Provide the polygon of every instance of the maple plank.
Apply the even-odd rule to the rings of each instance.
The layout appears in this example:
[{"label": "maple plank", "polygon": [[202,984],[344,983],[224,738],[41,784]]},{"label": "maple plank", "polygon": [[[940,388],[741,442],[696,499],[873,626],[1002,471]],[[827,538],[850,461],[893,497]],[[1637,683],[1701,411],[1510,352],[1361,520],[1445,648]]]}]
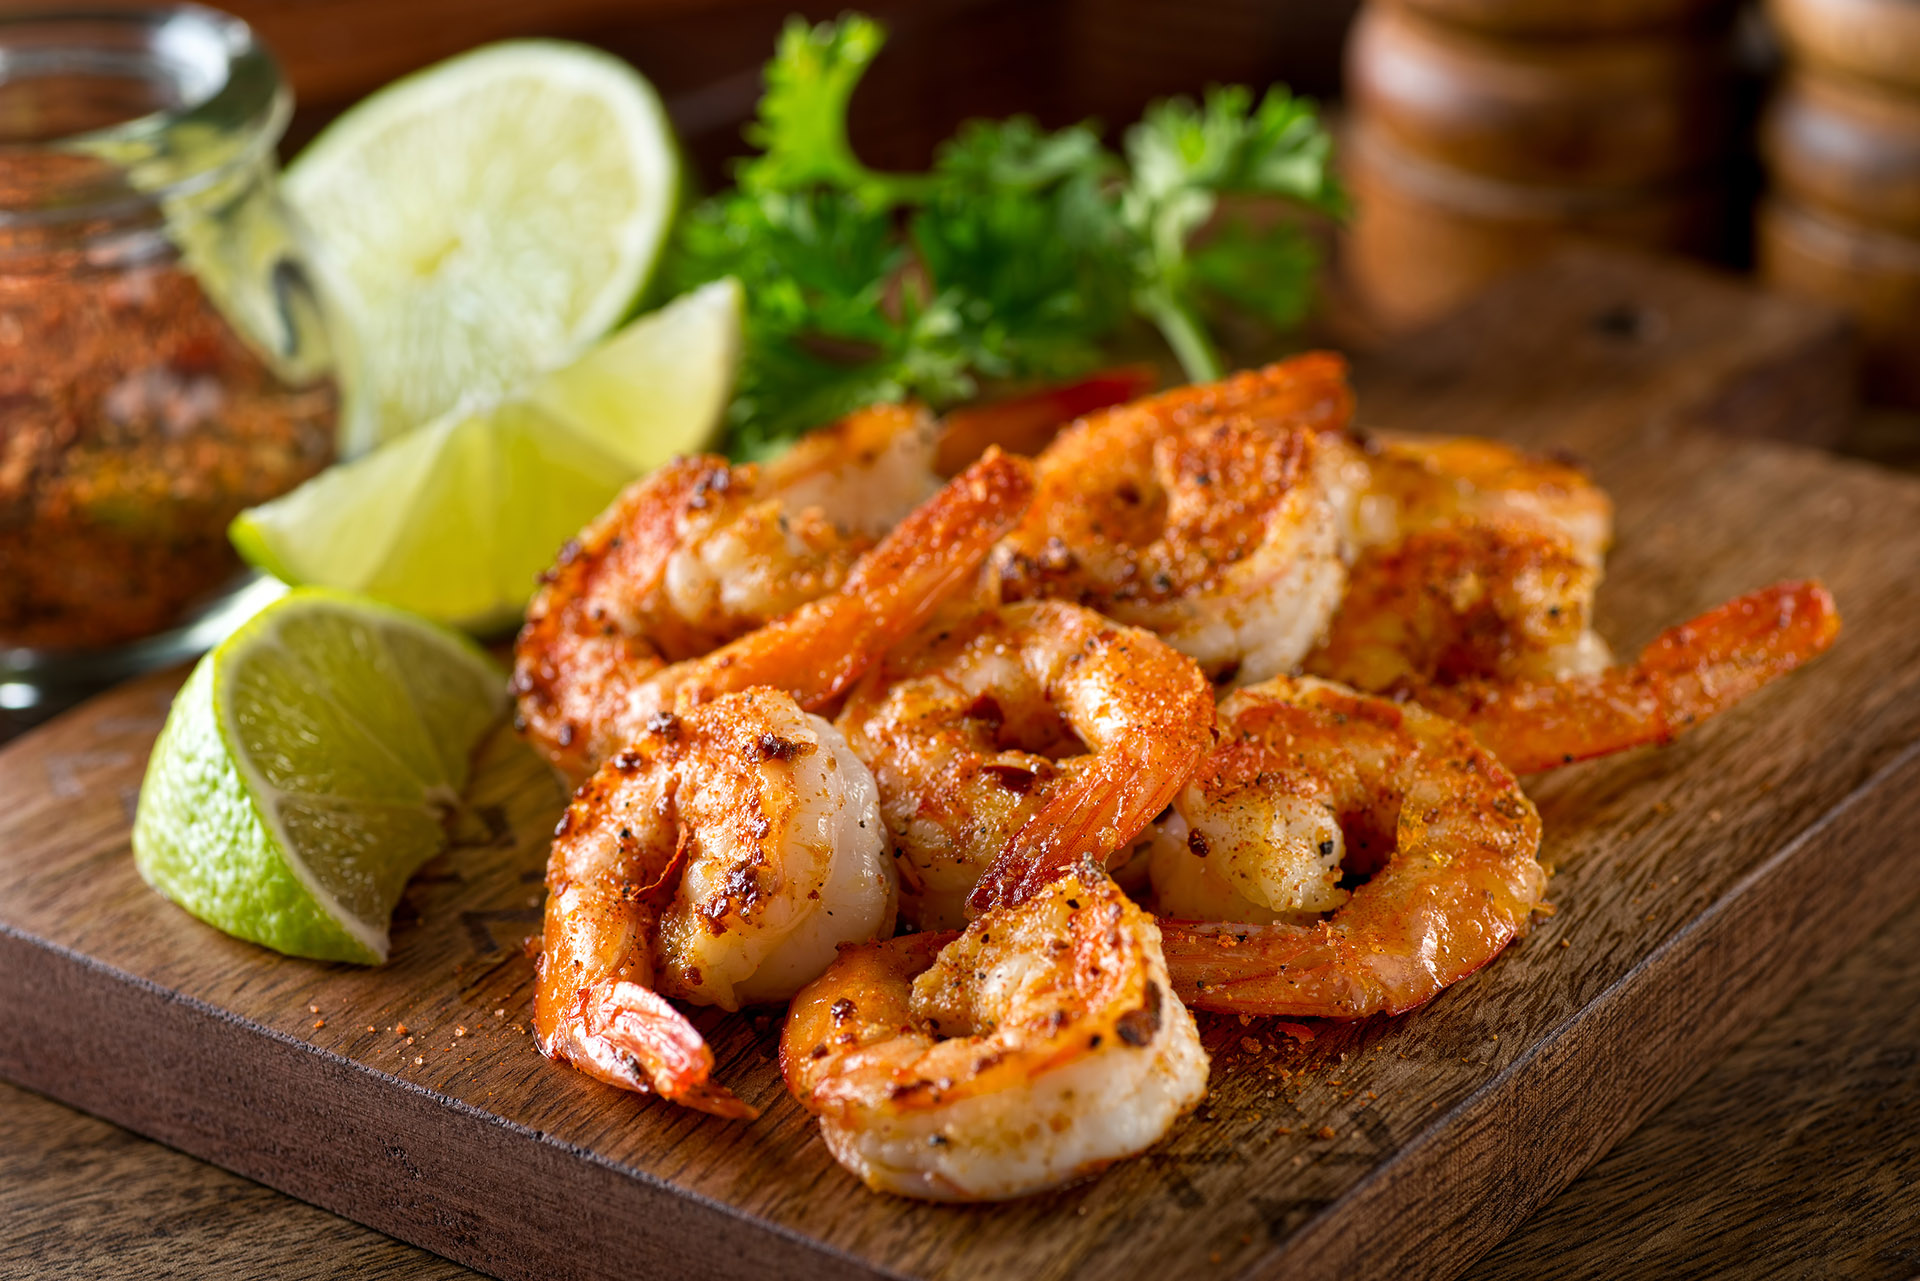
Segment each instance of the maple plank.
[{"label": "maple plank", "polygon": [[1920,483],[1795,446],[1696,430],[1699,425],[1782,434],[1792,414],[1837,414],[1821,383],[1840,340],[1832,315],[1775,302],[1712,278],[1600,256],[1574,258],[1359,371],[1368,424],[1490,434],[1578,449],[1618,500],[1620,537],[1600,599],[1601,627],[1628,652],[1663,626],[1775,578],[1817,573],[1833,587],[1848,625],[1831,654],[1670,747],[1567,770],[1529,785],[1545,817],[1555,913],[1489,967],[1410,1016],[1323,1028],[1310,1043],[1210,1015],[1201,1030],[1215,1062],[1210,1100],[1153,1151],[1083,1185],[1007,1206],[937,1208],[870,1195],[833,1163],[778,1079],[776,1014],[702,1015],[724,1080],[766,1115],[734,1126],[600,1087],[539,1058],[524,1030],[533,972],[520,941],[536,927],[544,846],[562,794],[532,754],[501,733],[481,757],[469,836],[414,879],[397,915],[393,962],[377,971],[286,960],[212,932],[147,891],[126,856],[127,816],[174,677],[118,689],[0,753],[0,1074],[442,1254],[502,1276],[616,1276],[650,1264],[690,1275],[1062,1276],[1120,1271],[1178,1277],[1265,1273],[1453,1276],[1918,891],[1920,864],[1899,854],[1920,800]]}]

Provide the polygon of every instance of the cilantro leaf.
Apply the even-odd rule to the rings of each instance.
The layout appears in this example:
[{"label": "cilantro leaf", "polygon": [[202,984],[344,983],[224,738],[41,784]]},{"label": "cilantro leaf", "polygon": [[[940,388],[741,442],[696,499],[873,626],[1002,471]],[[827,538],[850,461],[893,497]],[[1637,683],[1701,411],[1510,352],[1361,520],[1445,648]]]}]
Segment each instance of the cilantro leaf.
[{"label": "cilantro leaf", "polygon": [[[1275,288],[1278,265],[1290,264],[1299,283],[1259,311],[1271,317],[1293,314],[1293,294],[1308,287],[1315,260],[1295,247],[1251,252],[1247,237],[1222,237],[1198,265],[1189,257],[1189,245],[1197,231],[1214,217],[1221,194],[1239,193],[1283,196],[1332,216],[1344,216],[1347,201],[1330,172],[1331,141],[1308,104],[1276,85],[1255,106],[1250,89],[1234,86],[1209,90],[1201,106],[1181,97],[1152,105],[1125,138],[1132,179],[1120,202],[1121,218],[1135,236],[1135,303],[1161,330],[1192,380],[1220,378],[1224,370],[1198,313],[1200,276],[1224,290],[1233,276],[1264,277],[1262,288]],[[1233,290],[1246,302],[1247,290]]]},{"label": "cilantro leaf", "polygon": [[1101,189],[1114,167],[1094,132],[1083,125],[1048,134],[1026,117],[996,123],[972,122],[941,150],[934,167],[935,192],[911,221],[908,234],[925,271],[957,310],[980,372],[991,377],[1063,376],[1090,368],[1101,359],[1101,341],[1126,320],[1128,303],[1119,229]]},{"label": "cilantro leaf", "polygon": [[1278,197],[1338,218],[1347,205],[1329,170],[1331,144],[1309,104],[1276,87],[1259,98],[1237,86],[1155,104],[1124,137],[1124,161],[1086,124],[1049,132],[1027,117],[967,124],[940,149],[928,173],[890,174],[868,169],[852,151],[847,128],[848,103],[885,40],[882,27],[860,14],[817,25],[791,19],[780,35],[756,118],[744,135],[759,152],[736,167],[737,188],[706,200],[682,220],[667,262],[667,280],[683,288],[730,273],[742,279],[747,299],[743,364],[729,418],[729,449],[754,456],[863,404],[918,396],[938,407],[978,394],[981,379],[1047,379],[1077,375],[1109,357],[1113,343],[1143,318],[1156,326],[1193,380],[1222,373],[1206,318],[1231,307],[1279,328],[1296,323],[1308,304],[1316,257],[1311,240],[1287,226],[1261,230],[1217,217],[1221,197],[1239,194]]},{"label": "cilantro leaf", "polygon": [[916,175],[885,176],[868,169],[854,154],[847,134],[847,114],[852,94],[885,40],[884,27],[864,15],[850,13],[838,21],[813,25],[798,16],[789,18],[778,39],[775,55],[765,70],[765,89],[754,120],[742,130],[746,141],[762,153],[736,167],[738,187],[749,192],[795,191],[817,184],[847,191],[876,206],[889,206],[910,198],[925,185]]}]

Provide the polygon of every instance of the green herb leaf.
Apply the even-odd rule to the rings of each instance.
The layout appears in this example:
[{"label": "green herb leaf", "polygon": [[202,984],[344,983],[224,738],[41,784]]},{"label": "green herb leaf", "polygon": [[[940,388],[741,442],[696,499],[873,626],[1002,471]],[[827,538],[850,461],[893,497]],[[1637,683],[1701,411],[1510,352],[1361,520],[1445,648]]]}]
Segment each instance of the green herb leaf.
[{"label": "green herb leaf", "polygon": [[847,115],[852,93],[886,40],[883,26],[864,15],[848,14],[838,21],[812,25],[796,15],[786,22],[765,73],[765,89],[754,120],[743,129],[745,139],[763,153],[737,166],[738,187],[747,192],[800,191],[817,184],[846,191],[875,206],[886,207],[910,198],[924,187],[924,180],[912,175],[885,176],[868,169],[855,157],[847,134]]},{"label": "green herb leaf", "polygon": [[1155,104],[1126,135],[1124,164],[1087,124],[1049,132],[1026,117],[964,125],[924,174],[883,174],[865,167],[848,143],[847,111],[856,87],[883,44],[884,30],[869,18],[854,13],[822,25],[790,20],[766,72],[766,91],[745,138],[761,152],[737,167],[737,190],[708,199],[683,220],[668,266],[668,280],[684,288],[729,274],[740,277],[748,297],[743,365],[730,417],[729,449],[751,457],[864,404],[917,396],[938,408],[978,394],[981,379],[1054,379],[1075,376],[1100,363],[1140,317],[1155,324],[1191,379],[1203,380],[1223,372],[1205,317],[1231,307],[1279,328],[1295,324],[1307,308],[1316,258],[1311,240],[1285,225],[1257,231],[1246,221],[1215,225],[1220,197],[1239,193],[1278,197],[1339,218],[1348,207],[1329,170],[1331,144],[1309,104],[1275,87],[1257,101],[1245,88],[1213,88],[1198,105],[1182,98]]}]

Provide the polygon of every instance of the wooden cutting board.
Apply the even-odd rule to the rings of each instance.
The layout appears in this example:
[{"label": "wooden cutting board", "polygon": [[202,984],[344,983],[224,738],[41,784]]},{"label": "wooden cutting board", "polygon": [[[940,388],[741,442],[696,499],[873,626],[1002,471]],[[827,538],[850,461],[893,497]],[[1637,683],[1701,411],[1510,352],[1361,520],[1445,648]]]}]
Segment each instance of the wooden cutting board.
[{"label": "wooden cutting board", "polygon": [[995,1276],[1452,1276],[1797,990],[1920,891],[1920,863],[1907,850],[1920,808],[1920,483],[1806,450],[1708,429],[1787,435],[1843,413],[1843,337],[1834,320],[1679,267],[1580,254],[1501,288],[1452,321],[1364,362],[1359,375],[1365,424],[1499,435],[1580,452],[1618,500],[1620,535],[1599,611],[1603,629],[1629,651],[1664,625],[1775,578],[1819,574],[1835,589],[1847,626],[1831,654],[1677,743],[1536,779],[1555,912],[1494,963],[1411,1016],[1316,1028],[1306,1041],[1260,1021],[1202,1018],[1214,1064],[1210,1099],[1151,1152],[1083,1185],[1005,1206],[936,1208],[869,1194],[833,1163],[778,1078],[776,1012],[702,1016],[725,1080],[766,1113],[735,1125],[599,1087],[538,1057],[526,1028],[545,843],[563,795],[534,757],[503,733],[483,753],[468,831],[411,884],[396,920],[393,962],[375,971],[285,959],[217,934],[150,893],[133,873],[126,838],[143,763],[177,676],[116,690],[0,752],[0,1075],[419,1244],[504,1277]]}]

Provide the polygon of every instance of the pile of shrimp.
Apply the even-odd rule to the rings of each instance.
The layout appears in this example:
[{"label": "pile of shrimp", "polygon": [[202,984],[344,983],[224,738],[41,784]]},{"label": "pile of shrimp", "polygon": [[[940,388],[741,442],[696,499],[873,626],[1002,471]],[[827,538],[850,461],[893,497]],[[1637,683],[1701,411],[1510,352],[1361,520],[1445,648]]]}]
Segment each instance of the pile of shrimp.
[{"label": "pile of shrimp", "polygon": [[1485,440],[1361,435],[1341,360],[1313,353],[1215,383],[1148,395],[1134,370],[939,421],[916,407],[876,407],[815,433],[766,466],[685,457],[636,482],[560,553],[532,604],[514,656],[519,729],[577,789],[553,840],[533,1018],[541,1051],[602,1082],[734,1119],[758,1113],[716,1078],[713,1054],[681,1006],[788,1002],[781,1070],[837,1160],[875,1189],[928,1200],[1004,1200],[1085,1176],[1154,1144],[1205,1095],[1209,1066],[1191,1011],[1343,1019],[1406,1013],[1493,960],[1542,905],[1541,820],[1519,777],[1670,739],[1821,653],[1838,633],[1833,599],[1814,581],[1761,588],[1668,630],[1631,661],[1616,662],[1592,622],[1613,516],[1608,498],[1580,470]]}]

